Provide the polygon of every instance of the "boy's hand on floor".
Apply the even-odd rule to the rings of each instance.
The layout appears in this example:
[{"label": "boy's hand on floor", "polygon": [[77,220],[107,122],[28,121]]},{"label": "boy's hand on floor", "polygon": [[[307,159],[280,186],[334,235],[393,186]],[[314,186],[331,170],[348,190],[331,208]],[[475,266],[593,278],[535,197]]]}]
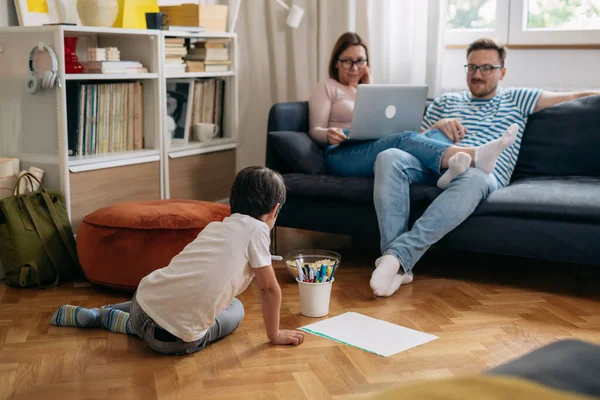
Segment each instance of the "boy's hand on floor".
[{"label": "boy's hand on floor", "polygon": [[271,343],[275,345],[292,345],[296,346],[302,343],[304,339],[304,332],[295,330],[280,330],[278,336],[273,339],[271,339]]}]

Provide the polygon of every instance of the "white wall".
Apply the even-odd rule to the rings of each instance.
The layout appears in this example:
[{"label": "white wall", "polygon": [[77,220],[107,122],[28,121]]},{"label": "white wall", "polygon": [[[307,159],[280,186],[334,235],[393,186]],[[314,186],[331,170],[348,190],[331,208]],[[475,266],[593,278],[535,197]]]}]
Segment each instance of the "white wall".
[{"label": "white wall", "polygon": [[0,27],[9,26],[17,26],[18,24],[14,3],[14,0],[0,0]]},{"label": "white wall", "polygon": [[[597,71],[600,64],[600,50],[581,50],[577,49],[553,50],[531,49],[509,49],[506,62],[507,72],[501,86],[506,87],[516,86],[523,87],[532,87],[546,89],[600,89],[600,76]],[[442,84],[443,90],[460,89],[466,88],[466,79],[463,67],[466,62],[466,50],[445,50]]]}]

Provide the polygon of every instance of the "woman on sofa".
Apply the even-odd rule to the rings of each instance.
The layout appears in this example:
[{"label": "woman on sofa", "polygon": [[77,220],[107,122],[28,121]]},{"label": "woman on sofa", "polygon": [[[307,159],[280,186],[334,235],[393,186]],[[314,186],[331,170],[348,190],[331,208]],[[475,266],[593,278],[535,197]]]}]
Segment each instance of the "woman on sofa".
[{"label": "woman on sofa", "polygon": [[[390,148],[398,148],[411,154],[421,161],[427,168],[441,175],[437,183],[440,188],[445,189],[454,178],[473,166],[491,174],[494,169],[499,154],[513,144],[516,132],[508,130],[503,137],[479,147],[465,147],[453,146],[453,140],[457,142],[466,135],[463,126],[453,127],[451,123],[441,124],[432,129],[422,133],[414,132],[402,132],[375,140],[357,141],[346,141],[344,130],[350,128],[358,84],[371,84],[371,74],[368,62],[368,48],[357,33],[347,32],[338,39],[332,52],[329,64],[329,78],[319,83],[313,91],[309,103],[310,137],[325,147],[325,158],[329,172],[336,176],[352,176],[373,177],[375,160],[379,153]],[[448,170],[441,176],[442,169]]]}]

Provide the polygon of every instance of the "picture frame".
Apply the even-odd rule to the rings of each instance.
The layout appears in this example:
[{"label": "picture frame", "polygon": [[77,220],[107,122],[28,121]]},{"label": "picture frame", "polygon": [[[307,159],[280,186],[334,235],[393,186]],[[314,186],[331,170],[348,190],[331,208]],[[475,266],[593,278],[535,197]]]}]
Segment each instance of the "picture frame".
[{"label": "picture frame", "polygon": [[167,130],[172,146],[185,145],[189,143],[190,133],[192,128],[191,124],[192,120],[193,101],[194,89],[194,79],[170,79],[167,83],[166,94]]},{"label": "picture frame", "polygon": [[53,24],[60,23],[59,9],[57,6],[57,0],[14,0],[15,8],[17,12],[18,21],[20,26],[41,26],[47,24]]},{"label": "picture frame", "polygon": [[77,12],[76,4],[77,0],[14,0],[15,7],[17,14],[19,26],[40,26],[50,24],[69,24],[82,25],[81,21]]}]

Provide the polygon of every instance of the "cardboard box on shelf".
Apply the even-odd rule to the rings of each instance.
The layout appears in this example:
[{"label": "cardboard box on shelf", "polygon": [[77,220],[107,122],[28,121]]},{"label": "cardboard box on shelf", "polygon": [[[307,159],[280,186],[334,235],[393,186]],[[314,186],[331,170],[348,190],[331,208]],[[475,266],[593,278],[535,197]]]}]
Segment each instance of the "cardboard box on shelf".
[{"label": "cardboard box on shelf", "polygon": [[169,25],[174,26],[200,26],[205,28],[205,32],[227,32],[227,21],[228,5],[198,4],[184,4],[177,6],[168,6],[160,7],[160,11],[169,16]]}]

